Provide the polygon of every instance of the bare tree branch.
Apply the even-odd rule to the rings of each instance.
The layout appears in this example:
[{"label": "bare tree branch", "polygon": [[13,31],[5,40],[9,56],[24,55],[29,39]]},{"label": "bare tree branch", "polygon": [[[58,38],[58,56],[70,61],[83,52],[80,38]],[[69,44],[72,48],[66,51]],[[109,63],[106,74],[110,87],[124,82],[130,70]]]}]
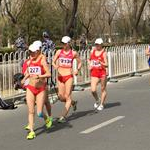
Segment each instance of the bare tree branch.
[{"label": "bare tree branch", "polygon": [[20,7],[18,13],[16,15],[17,20],[19,16],[24,8],[25,4],[26,4],[27,0],[23,0],[23,3],[20,4]]},{"label": "bare tree branch", "polygon": [[7,13],[12,22],[15,24],[17,23],[17,21],[15,17],[11,12],[10,10],[9,3],[7,0],[4,0],[4,2],[6,10]]},{"label": "bare tree branch", "polygon": [[62,0],[58,0],[60,6],[64,11],[68,11],[68,8],[63,4]]},{"label": "bare tree branch", "polygon": [[138,26],[142,13],[144,9],[145,5],[147,1],[148,0],[143,0],[139,10],[139,12],[136,18],[135,26]]},{"label": "bare tree branch", "polygon": [[74,27],[74,22],[75,20],[78,7],[78,0],[71,0],[73,1],[73,5],[71,11],[71,15],[69,15],[69,11],[70,12],[68,8],[63,4],[62,0],[58,0],[60,7],[62,8],[66,15],[65,16],[65,21],[66,25],[65,26],[65,34],[70,34],[71,29],[75,28]]}]

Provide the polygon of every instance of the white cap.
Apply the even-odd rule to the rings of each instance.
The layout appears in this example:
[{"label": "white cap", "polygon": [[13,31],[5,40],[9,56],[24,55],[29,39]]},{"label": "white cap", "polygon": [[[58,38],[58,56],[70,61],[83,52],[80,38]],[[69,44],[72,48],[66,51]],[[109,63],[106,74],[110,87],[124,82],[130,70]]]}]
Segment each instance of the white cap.
[{"label": "white cap", "polygon": [[95,40],[95,44],[102,44],[103,42],[102,38],[98,38]]},{"label": "white cap", "polygon": [[30,45],[29,48],[30,51],[35,52],[38,50],[40,50],[42,46],[42,42],[40,41],[34,41],[33,44]]},{"label": "white cap", "polygon": [[63,36],[61,41],[66,44],[67,42],[68,44],[71,40],[72,39],[68,36],[64,36],[64,38]]},{"label": "white cap", "polygon": [[42,46],[42,42],[39,40],[35,41],[32,43],[40,47],[39,48],[43,47]]}]

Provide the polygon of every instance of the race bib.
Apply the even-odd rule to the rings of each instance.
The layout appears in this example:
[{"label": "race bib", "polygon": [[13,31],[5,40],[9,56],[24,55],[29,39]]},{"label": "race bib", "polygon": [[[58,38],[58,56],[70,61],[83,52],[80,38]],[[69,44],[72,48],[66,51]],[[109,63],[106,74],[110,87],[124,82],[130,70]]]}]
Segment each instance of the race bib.
[{"label": "race bib", "polygon": [[100,62],[93,60],[91,62],[91,67],[96,67],[97,68],[101,67],[101,66]]},{"label": "race bib", "polygon": [[34,75],[41,75],[41,67],[37,66],[33,66],[35,67],[31,67],[27,68],[29,69],[29,74]]},{"label": "race bib", "polygon": [[59,65],[62,66],[71,66],[72,64],[72,59],[66,58],[59,58]]}]

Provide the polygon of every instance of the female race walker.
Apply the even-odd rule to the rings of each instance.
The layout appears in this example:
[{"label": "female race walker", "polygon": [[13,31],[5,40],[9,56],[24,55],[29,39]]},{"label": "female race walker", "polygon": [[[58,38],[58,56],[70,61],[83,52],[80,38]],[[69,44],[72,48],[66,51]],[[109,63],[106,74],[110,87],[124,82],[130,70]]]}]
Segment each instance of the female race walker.
[{"label": "female race walker", "polygon": [[[91,91],[93,96],[96,101],[94,104],[94,108],[98,110],[103,110],[104,108],[104,103],[106,99],[106,92],[107,76],[107,66],[108,68],[107,59],[107,54],[103,47],[102,46],[103,40],[101,38],[97,38],[95,42],[95,49],[92,50],[90,55],[89,64],[91,76]],[[100,99],[97,93],[97,86],[99,82],[100,80],[101,86],[101,94]]]},{"label": "female race walker", "polygon": [[[63,49],[57,51],[55,55],[52,63],[55,69],[57,69],[58,73],[58,77],[57,81],[58,85],[58,93],[60,101],[65,102],[65,108],[63,111],[61,116],[58,121],[59,122],[61,123],[66,121],[66,117],[72,104],[74,111],[76,110],[76,106],[77,102],[72,100],[71,96],[73,83],[73,75],[78,75],[78,71],[80,70],[81,66],[81,61],[77,52],[73,51],[71,48],[70,41],[71,43],[71,38],[67,36],[64,36],[61,41],[62,41],[63,45]],[[73,69],[73,60],[76,59],[77,61],[77,68],[74,72]]]},{"label": "female race walker", "polygon": [[[51,105],[48,99],[48,88],[47,91],[45,103],[45,107],[50,118],[51,117],[52,119],[52,117],[51,114],[52,116],[51,111]],[[22,72],[24,75],[28,67],[27,62],[28,64],[29,58],[28,60],[27,58],[23,64],[22,68]],[[42,46],[42,42],[40,41],[34,41],[33,44],[36,44],[38,46],[40,51],[41,51]],[[23,86],[24,90],[26,88],[26,84],[28,84],[28,78]],[[29,130],[30,128],[28,124],[26,127],[25,125],[25,130]],[[43,59],[46,59],[46,57],[43,53]],[[31,59],[32,59],[32,58],[30,55]],[[41,55],[42,57],[42,54]]]},{"label": "female race walker", "polygon": [[46,81],[51,75],[49,71],[48,65],[46,61],[46,59],[41,53],[40,49],[39,44],[35,42],[29,46],[30,57],[27,63],[27,68],[26,70],[24,79],[22,81],[23,84],[26,80],[27,79],[29,79],[29,84],[25,86],[26,90],[26,99],[28,108],[29,116],[28,114],[29,128],[30,131],[28,135],[27,134],[27,139],[32,139],[36,137],[35,133],[33,129],[34,123],[34,115],[35,101],[37,106],[37,111],[38,117],[43,118],[45,119],[47,129],[48,128],[50,128],[52,124],[52,118],[49,117],[45,115],[44,111],[43,113],[43,108],[46,98],[46,89],[47,91]]}]

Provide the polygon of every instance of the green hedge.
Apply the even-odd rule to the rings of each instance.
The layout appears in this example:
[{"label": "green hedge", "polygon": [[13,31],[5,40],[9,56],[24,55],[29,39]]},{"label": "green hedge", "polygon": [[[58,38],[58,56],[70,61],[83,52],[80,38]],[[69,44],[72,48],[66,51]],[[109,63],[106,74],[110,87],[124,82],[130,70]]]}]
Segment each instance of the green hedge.
[{"label": "green hedge", "polygon": [[4,47],[0,47],[0,53],[5,54],[3,53],[8,53],[15,52],[15,49],[13,48]]}]

